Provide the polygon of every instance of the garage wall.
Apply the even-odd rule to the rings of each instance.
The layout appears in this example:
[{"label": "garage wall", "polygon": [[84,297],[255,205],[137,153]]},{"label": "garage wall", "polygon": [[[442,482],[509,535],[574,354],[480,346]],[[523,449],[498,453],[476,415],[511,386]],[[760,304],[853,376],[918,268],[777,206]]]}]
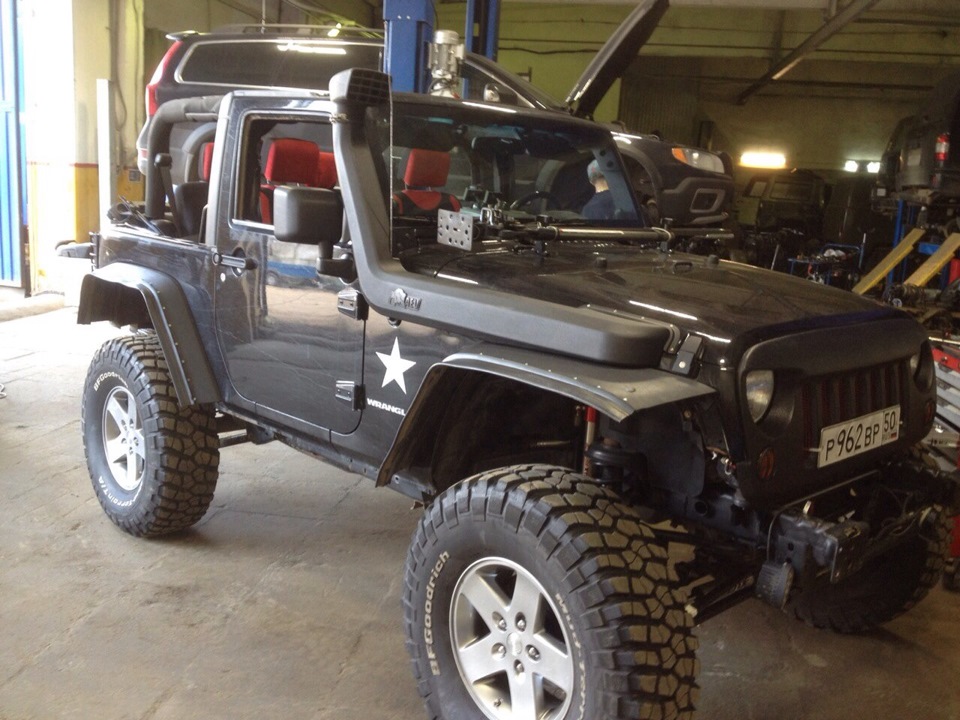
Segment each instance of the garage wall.
[{"label": "garage wall", "polygon": [[97,181],[96,154],[95,77],[105,76],[109,69],[108,57],[104,49],[109,47],[107,5],[100,0],[26,0],[22,5],[26,130],[25,143],[27,162],[28,220],[31,254],[32,287],[36,291],[51,290],[56,283],[51,271],[57,243],[87,238],[87,233],[98,228],[96,195]]},{"label": "garage wall", "polygon": [[[949,14],[945,5],[927,2],[882,4],[883,15],[874,14],[845,28],[787,74],[783,82],[766,87],[739,106],[737,96],[770,68],[772,64],[815,32],[827,20],[821,11],[702,7],[678,1],[672,6],[619,87],[613,87],[596,115],[601,120],[621,120],[634,131],[659,131],[666,137],[694,144],[707,143],[738,158],[744,149],[776,149],[786,152],[789,165],[812,168],[828,174],[840,171],[846,159],[877,159],[898,119],[909,113],[940,77],[960,69],[960,4]],[[628,5],[582,5],[548,6],[541,3],[506,2],[503,6],[499,62],[515,72],[530,72],[534,83],[561,100],[599,47],[632,8]],[[438,25],[463,32],[463,5],[440,5]]]},{"label": "garage wall", "polygon": [[[641,57],[634,63],[624,84],[621,116],[629,127],[642,131],[662,130],[665,137],[688,143],[712,143],[713,149],[728,151],[736,159],[747,149],[784,151],[788,165],[830,172],[839,171],[847,159],[878,160],[897,120],[910,113],[941,75],[952,72],[947,66],[932,74],[927,67],[902,64],[858,64],[851,68],[835,61],[808,61],[793,73],[790,85],[769,89],[738,106],[736,99],[745,86],[729,79],[759,77],[765,70],[765,62],[751,59],[731,59],[724,62],[721,70],[713,60],[683,58]],[[820,85],[815,78],[833,78],[850,86],[840,88]],[[713,135],[703,132],[708,122]]]}]

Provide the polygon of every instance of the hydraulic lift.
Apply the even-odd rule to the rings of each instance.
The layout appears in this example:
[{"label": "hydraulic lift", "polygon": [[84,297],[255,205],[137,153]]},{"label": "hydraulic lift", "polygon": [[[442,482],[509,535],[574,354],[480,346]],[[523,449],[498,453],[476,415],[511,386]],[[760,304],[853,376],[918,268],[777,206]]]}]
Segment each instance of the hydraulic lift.
[{"label": "hydraulic lift", "polygon": [[[435,13],[433,0],[384,0],[383,16],[386,24],[385,69],[391,76],[394,90],[408,92],[427,92],[431,84],[429,69],[429,46],[434,38]],[[467,0],[465,36],[467,50],[496,60],[499,32],[500,0]]]}]

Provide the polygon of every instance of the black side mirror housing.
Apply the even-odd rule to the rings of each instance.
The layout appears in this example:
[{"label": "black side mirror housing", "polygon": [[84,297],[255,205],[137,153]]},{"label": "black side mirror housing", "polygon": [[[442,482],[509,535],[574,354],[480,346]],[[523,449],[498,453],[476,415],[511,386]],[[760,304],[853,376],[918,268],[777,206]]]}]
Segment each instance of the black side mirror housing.
[{"label": "black side mirror housing", "polygon": [[339,277],[349,281],[357,276],[352,258],[333,258],[333,247],[341,238],[343,227],[343,206],[339,193],[333,190],[298,186],[276,188],[274,192],[274,234],[277,239],[284,242],[319,245],[317,270],[319,274]]},{"label": "black side mirror housing", "polygon": [[275,236],[280,241],[293,243],[316,244],[331,248],[341,238],[343,210],[340,195],[333,190],[298,186],[282,186],[275,189],[273,211]]}]

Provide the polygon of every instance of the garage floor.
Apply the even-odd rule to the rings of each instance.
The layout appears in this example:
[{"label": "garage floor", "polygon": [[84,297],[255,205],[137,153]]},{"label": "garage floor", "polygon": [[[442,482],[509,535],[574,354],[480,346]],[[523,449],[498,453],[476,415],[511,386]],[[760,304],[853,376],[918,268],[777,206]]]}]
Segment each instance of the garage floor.
[{"label": "garage floor", "polygon": [[[220,485],[211,511],[193,531],[164,541],[137,540],[116,529],[102,513],[89,485],[79,434],[79,397],[86,366],[96,346],[116,331],[106,326],[77,327],[72,308],[0,322],[0,382],[7,390],[0,404],[0,716],[1,720],[246,718],[418,720],[424,716],[409,669],[400,626],[400,582],[407,542],[418,516],[406,499],[278,445],[230,447],[223,452]],[[960,597],[937,588],[925,602],[881,631],[863,637],[840,637],[810,629],[753,600],[701,626],[701,719],[706,720],[847,720],[851,718],[960,718]]]}]

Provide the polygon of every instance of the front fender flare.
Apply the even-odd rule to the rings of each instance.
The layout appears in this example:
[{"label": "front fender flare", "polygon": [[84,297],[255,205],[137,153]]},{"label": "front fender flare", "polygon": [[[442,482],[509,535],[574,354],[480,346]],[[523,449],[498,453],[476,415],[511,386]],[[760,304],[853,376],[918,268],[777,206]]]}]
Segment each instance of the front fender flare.
[{"label": "front fender flare", "polygon": [[[78,312],[78,324],[107,320],[119,325],[149,323],[155,330],[169,368],[171,378],[181,406],[218,402],[222,397],[184,292],[176,278],[157,270],[123,262],[116,262],[101,268],[85,276],[82,282]],[[137,295],[143,300],[142,307],[133,302]]]},{"label": "front fender flare", "polygon": [[589,363],[576,359],[517,348],[489,345],[477,351],[453,354],[431,367],[399,428],[393,443],[378,473],[377,485],[389,484],[396,473],[402,471],[416,454],[421,444],[434,441],[430,434],[417,431],[424,426],[421,419],[436,411],[435,403],[448,404],[451,396],[442,389],[447,378],[459,372],[478,372],[509,379],[575,400],[619,422],[642,410],[713,394],[714,388],[694,380],[654,368],[625,368]]}]

